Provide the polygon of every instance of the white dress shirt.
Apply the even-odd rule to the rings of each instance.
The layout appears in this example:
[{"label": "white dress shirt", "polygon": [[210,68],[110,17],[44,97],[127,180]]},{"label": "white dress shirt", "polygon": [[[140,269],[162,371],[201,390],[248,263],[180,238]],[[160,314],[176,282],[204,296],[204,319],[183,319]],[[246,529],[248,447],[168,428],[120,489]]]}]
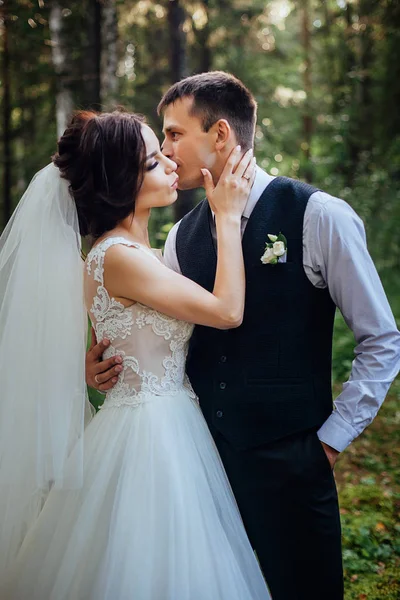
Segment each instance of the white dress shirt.
[{"label": "white dress shirt", "polygon": [[[349,380],[344,383],[342,392],[334,402],[335,408],[318,432],[319,439],[339,451],[343,451],[372,421],[383,402],[387,392],[400,367],[400,335],[376,269],[368,252],[363,222],[347,203],[318,190],[309,199],[305,212],[303,230],[303,264],[306,275],[316,288],[328,288],[332,299],[341,312],[356,340],[355,355]],[[253,210],[263,191],[274,178],[258,167],[256,177],[242,217],[242,234]],[[177,272],[181,272],[176,251],[176,237],[180,221],[169,232],[164,251],[164,260],[166,265]],[[215,225],[213,235],[216,239]]]}]

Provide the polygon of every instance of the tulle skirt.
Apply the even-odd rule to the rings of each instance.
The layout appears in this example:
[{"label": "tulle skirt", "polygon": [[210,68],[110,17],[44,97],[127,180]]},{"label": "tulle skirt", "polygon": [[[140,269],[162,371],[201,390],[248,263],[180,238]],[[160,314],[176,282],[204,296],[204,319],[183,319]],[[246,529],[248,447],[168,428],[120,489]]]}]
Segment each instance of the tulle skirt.
[{"label": "tulle skirt", "polygon": [[200,410],[195,402],[183,392],[177,396],[155,397],[136,408],[127,406],[104,408],[92,420],[85,431],[84,484],[80,490],[52,490],[39,517],[27,535],[7,579],[0,588],[2,600],[268,600],[270,596],[244,529],[235,501],[213,441]]}]

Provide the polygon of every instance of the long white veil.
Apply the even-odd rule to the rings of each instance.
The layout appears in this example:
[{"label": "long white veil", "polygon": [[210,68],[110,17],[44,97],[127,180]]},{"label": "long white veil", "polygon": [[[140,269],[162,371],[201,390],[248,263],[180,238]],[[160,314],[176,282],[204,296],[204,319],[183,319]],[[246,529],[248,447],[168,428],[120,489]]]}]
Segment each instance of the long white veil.
[{"label": "long white veil", "polygon": [[35,175],[0,239],[0,579],[15,555],[29,527],[37,517],[50,488],[77,488],[82,484],[83,434],[85,416],[89,416],[84,369],[87,319],[83,294],[83,265],[77,213],[65,180],[61,179],[58,169],[52,163]]}]

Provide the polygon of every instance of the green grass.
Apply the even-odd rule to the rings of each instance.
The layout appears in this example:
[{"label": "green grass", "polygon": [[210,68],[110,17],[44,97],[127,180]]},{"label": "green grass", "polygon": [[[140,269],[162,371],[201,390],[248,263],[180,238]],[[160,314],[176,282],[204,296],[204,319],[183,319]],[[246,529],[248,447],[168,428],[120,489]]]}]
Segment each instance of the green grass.
[{"label": "green grass", "polygon": [[342,523],[346,600],[395,600],[400,598],[400,409],[400,382],[396,382],[375,421],[364,432],[340,457],[335,470],[339,493]]}]

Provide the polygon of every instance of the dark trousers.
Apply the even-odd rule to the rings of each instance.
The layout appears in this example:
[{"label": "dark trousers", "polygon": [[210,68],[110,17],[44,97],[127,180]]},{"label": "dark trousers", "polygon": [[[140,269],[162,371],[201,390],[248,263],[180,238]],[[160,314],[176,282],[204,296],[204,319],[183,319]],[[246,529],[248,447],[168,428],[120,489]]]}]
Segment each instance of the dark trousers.
[{"label": "dark trousers", "polygon": [[217,431],[214,437],[232,487],[250,540],[256,553],[272,596],[273,600],[343,600],[343,582],[340,522],[336,486],[329,462],[315,432],[305,432],[259,447],[243,451],[234,449]]}]

